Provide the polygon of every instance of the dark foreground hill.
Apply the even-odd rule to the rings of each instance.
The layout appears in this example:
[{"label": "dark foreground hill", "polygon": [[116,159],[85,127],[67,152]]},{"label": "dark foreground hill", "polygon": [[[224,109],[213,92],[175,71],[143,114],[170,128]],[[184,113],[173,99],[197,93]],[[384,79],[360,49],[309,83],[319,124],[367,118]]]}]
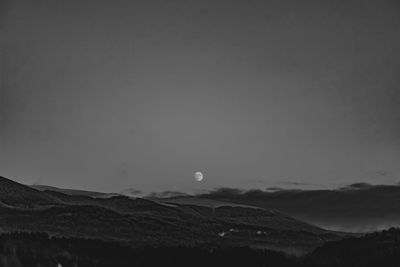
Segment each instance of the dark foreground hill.
[{"label": "dark foreground hill", "polygon": [[59,238],[51,237],[45,233],[12,233],[0,235],[0,266],[7,267],[38,266],[86,267],[99,267],[112,266],[116,267],[135,266],[142,266],[151,267],[155,266],[172,267],[188,266],[199,267],[241,266],[254,267],[381,267],[392,267],[400,265],[400,229],[392,229],[391,230],[367,235],[359,238],[348,238],[338,241],[328,242],[310,254],[300,257],[289,256],[280,252],[268,250],[252,249],[248,247],[216,246],[211,247],[206,244],[194,246],[170,246],[133,248],[120,243],[94,239],[72,238]]},{"label": "dark foreground hill", "polygon": [[168,247],[152,247],[134,248],[122,245],[116,242],[107,242],[100,240],[76,238],[51,238],[45,233],[14,233],[0,235],[0,267],[22,267],[39,266],[48,267],[52,266],[73,267],[153,267],[157,266],[164,267],[212,267],[229,266],[268,267],[266,266],[294,267],[292,259],[282,253],[265,250],[256,250],[245,247],[220,247],[211,249],[205,246],[190,247],[186,246]]},{"label": "dark foreground hill", "polygon": [[359,238],[347,238],[339,241],[329,242],[318,248],[310,254],[308,256],[305,262],[308,266],[329,267],[345,267],[349,266],[356,267],[389,267],[400,266],[400,228],[391,228],[391,229],[380,232],[371,233]]},{"label": "dark foreground hill", "polygon": [[0,200],[0,228],[2,232],[24,231],[29,232],[45,232],[52,236],[72,238],[89,238],[115,242],[137,248],[148,246],[159,247],[194,246],[237,247],[245,246],[262,249],[272,249],[295,254],[303,254],[310,251],[326,242],[343,238],[341,234],[324,230],[272,210],[233,205],[219,205],[215,207],[200,206],[191,204],[163,203],[146,199],[117,196],[106,198],[98,198],[85,195],[68,194],[49,190],[41,191],[14,182],[2,177],[0,181],[2,186]]}]

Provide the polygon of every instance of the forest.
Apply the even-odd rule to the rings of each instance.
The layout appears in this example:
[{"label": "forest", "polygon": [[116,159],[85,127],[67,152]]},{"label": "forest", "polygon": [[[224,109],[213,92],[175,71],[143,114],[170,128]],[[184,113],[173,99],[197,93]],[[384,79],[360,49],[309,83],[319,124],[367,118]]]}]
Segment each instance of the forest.
[{"label": "forest", "polygon": [[60,266],[64,267],[95,266],[101,267],[106,266],[193,266],[197,267],[216,266],[246,266],[265,267],[270,266],[293,267],[297,266],[304,267],[343,267],[347,266],[364,267],[381,266],[379,267],[392,266],[393,262],[400,262],[400,229],[391,228],[391,229],[377,233],[368,234],[362,237],[354,237],[336,241],[328,242],[314,251],[302,257],[297,257],[269,250],[254,249],[247,247],[212,247],[205,245],[200,246],[154,247],[145,247],[135,248],[115,242],[94,239],[72,238],[67,238],[50,236],[46,233],[32,233],[24,232],[4,233],[0,235],[0,264],[5,267],[34,266]]}]

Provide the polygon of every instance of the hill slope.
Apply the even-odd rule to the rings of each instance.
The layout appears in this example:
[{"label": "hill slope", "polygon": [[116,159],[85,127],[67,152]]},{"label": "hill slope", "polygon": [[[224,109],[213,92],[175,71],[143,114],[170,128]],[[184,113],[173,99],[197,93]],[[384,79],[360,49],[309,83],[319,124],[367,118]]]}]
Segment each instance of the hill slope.
[{"label": "hill slope", "polygon": [[[249,246],[259,248],[266,248],[296,253],[304,253],[311,250],[327,241],[341,239],[340,235],[302,222],[275,211],[233,204],[216,202],[200,205],[161,202],[153,200],[120,196],[105,198],[98,198],[81,195],[72,195],[49,190],[41,191],[2,178],[0,182],[3,186],[0,199],[6,201],[7,205],[0,209],[0,228],[4,231],[13,231],[44,232],[58,236],[93,238],[120,242],[134,247],[147,246],[182,246],[203,244],[209,246]],[[24,209],[16,208],[23,204]],[[38,204],[41,208],[37,209]]]},{"label": "hill slope", "polygon": [[377,266],[382,267],[400,266],[400,229],[391,228],[391,229],[380,232],[373,233],[357,238],[348,238],[333,242],[329,242],[318,248],[307,257],[308,259],[306,266],[337,267],[345,267],[349,266],[358,267],[373,267]]},{"label": "hill slope", "polygon": [[58,203],[58,199],[25,185],[15,182],[4,177],[0,176],[0,201],[3,205],[8,206],[24,208],[32,208],[40,206],[44,206],[56,204]]}]

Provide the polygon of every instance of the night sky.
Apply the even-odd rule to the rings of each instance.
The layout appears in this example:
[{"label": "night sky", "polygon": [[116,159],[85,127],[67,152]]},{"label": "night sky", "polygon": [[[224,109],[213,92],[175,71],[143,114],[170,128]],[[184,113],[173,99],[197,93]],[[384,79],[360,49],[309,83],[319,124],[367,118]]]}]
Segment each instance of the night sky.
[{"label": "night sky", "polygon": [[[91,1],[87,0],[3,1],[0,5],[1,70],[0,145],[0,174],[26,184],[36,183],[64,187],[117,192],[129,188],[147,191],[175,190],[189,192],[220,187],[251,188],[261,189],[270,186],[315,188],[334,187],[357,182],[380,184],[398,183],[400,179],[400,7],[399,1],[333,0],[293,1],[279,0],[241,1],[193,0]],[[195,171],[203,171],[205,178],[200,184],[192,178]]]}]

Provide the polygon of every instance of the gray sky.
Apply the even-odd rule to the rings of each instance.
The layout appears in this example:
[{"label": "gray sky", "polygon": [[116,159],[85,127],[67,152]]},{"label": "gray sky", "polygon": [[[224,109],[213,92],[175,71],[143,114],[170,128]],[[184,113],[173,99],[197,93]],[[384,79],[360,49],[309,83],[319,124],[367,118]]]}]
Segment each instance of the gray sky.
[{"label": "gray sky", "polygon": [[[21,182],[106,191],[118,191],[128,188],[150,191],[171,190],[189,191],[220,187],[261,188],[291,184],[327,187],[355,182],[392,183],[399,181],[400,161],[400,6],[396,0],[276,1],[147,0],[139,1],[40,0],[34,1],[2,1],[0,16],[1,45],[0,174]],[[204,171],[205,181],[197,184],[193,178],[193,171]]]}]

